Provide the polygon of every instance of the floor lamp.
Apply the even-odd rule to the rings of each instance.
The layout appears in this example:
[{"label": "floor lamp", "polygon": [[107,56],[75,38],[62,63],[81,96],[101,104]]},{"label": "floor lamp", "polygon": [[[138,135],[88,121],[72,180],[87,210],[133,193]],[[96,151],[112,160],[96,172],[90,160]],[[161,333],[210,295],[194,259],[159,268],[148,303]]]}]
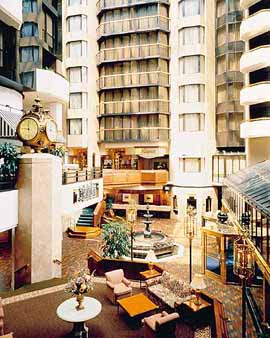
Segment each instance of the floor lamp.
[{"label": "floor lamp", "polygon": [[248,279],[254,275],[255,268],[254,251],[249,245],[245,237],[242,236],[234,242],[234,264],[233,268],[234,274],[238,275],[241,280],[242,290],[242,338],[246,338],[246,283]]},{"label": "floor lamp", "polygon": [[134,256],[133,249],[134,231],[134,223],[136,222],[137,216],[137,209],[135,205],[135,201],[133,200],[131,200],[126,210],[126,220],[129,225],[130,223],[130,228],[131,236],[130,234],[131,240],[131,260],[133,260]]},{"label": "floor lamp", "polygon": [[185,237],[189,239],[189,281],[191,284],[192,278],[192,241],[194,237],[196,234],[196,228],[195,217],[196,213],[195,209],[191,206],[189,206],[187,210],[187,215],[185,219],[184,226],[184,231]]}]

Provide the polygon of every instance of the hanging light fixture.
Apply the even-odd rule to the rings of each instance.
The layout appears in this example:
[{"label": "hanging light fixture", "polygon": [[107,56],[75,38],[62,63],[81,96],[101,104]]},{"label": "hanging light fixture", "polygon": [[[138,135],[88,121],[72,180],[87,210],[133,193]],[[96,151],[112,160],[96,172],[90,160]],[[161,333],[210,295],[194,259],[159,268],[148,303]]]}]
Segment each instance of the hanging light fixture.
[{"label": "hanging light fixture", "polygon": [[254,251],[249,245],[247,241],[246,237],[242,236],[239,239],[235,240],[234,247],[234,260],[233,271],[235,275],[238,275],[241,280],[242,284],[242,338],[246,338],[246,281],[254,275],[255,269],[255,264]]}]

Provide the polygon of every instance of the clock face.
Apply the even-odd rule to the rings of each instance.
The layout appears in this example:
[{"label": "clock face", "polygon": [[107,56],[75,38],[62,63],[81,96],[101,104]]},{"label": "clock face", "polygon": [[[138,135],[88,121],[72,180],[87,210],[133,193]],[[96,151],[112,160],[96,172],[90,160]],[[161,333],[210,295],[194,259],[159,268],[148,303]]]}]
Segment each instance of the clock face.
[{"label": "clock face", "polygon": [[49,141],[54,142],[56,141],[57,137],[57,127],[56,123],[52,120],[49,120],[46,124],[46,133],[49,140]]},{"label": "clock face", "polygon": [[29,141],[35,138],[38,133],[38,125],[36,121],[34,119],[30,118],[23,119],[20,123],[18,130],[18,132],[21,138],[26,141]]}]

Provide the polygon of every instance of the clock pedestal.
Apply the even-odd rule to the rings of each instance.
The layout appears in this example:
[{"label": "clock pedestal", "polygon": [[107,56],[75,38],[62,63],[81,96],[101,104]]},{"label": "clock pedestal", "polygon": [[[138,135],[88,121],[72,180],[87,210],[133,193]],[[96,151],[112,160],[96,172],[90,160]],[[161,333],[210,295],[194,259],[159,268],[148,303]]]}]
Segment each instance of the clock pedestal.
[{"label": "clock pedestal", "polygon": [[17,184],[19,192],[19,223],[16,231],[15,260],[15,271],[29,264],[27,271],[27,283],[33,283],[57,277],[61,277],[61,265],[55,263],[55,260],[62,261],[62,236],[61,213],[61,195],[62,173],[61,158],[48,154],[36,153],[23,155],[20,161],[19,174]]}]

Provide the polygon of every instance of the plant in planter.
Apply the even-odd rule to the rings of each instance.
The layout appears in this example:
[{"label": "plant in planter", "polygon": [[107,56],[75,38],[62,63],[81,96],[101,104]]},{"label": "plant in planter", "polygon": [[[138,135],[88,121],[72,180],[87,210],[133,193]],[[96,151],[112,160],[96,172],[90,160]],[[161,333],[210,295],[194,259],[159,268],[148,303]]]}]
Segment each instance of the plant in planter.
[{"label": "plant in planter", "polygon": [[41,151],[44,153],[49,153],[51,154],[59,157],[62,158],[64,157],[67,150],[66,150],[65,146],[59,145],[57,145],[57,146],[49,148],[45,148]]},{"label": "plant in planter", "polygon": [[16,147],[12,144],[10,143],[5,143],[1,145],[0,146],[0,177],[1,181],[7,182],[10,181],[14,181],[18,170],[18,166],[19,154]]},{"label": "plant in planter", "polygon": [[103,256],[113,258],[119,258],[123,256],[129,255],[130,251],[130,243],[129,230],[123,220],[110,220],[103,225],[102,234],[103,239],[104,243],[102,247],[103,251]]}]

